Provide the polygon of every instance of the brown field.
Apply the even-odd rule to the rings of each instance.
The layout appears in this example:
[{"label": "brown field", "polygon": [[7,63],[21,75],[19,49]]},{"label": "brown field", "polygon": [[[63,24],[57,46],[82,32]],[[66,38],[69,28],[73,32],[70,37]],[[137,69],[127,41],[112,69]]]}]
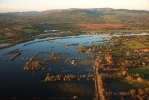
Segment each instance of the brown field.
[{"label": "brown field", "polygon": [[55,27],[64,28],[62,29],[66,28],[69,29],[67,28],[72,29],[118,29],[126,27],[125,26],[121,24],[55,24],[53,25],[52,23],[52,26],[57,26]]},{"label": "brown field", "polygon": [[109,28],[107,29],[116,28],[121,28],[125,26],[118,24],[76,24],[74,25],[81,28],[92,29],[106,29]]}]

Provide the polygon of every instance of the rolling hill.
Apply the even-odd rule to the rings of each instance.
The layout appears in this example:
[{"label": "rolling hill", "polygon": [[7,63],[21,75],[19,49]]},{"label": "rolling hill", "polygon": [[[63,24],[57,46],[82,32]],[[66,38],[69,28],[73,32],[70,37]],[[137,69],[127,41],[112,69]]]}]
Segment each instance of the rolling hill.
[{"label": "rolling hill", "polygon": [[10,18],[13,19],[17,20],[17,23],[22,23],[22,22],[34,25],[37,25],[35,26],[42,24],[42,25],[52,24],[117,24],[123,26],[124,29],[149,29],[149,11],[137,10],[118,9],[106,8],[101,8],[83,9],[78,9],[73,8],[69,9],[60,9],[50,10],[39,12],[34,11],[26,12],[19,12],[1,13],[0,15],[1,19],[9,20]]}]

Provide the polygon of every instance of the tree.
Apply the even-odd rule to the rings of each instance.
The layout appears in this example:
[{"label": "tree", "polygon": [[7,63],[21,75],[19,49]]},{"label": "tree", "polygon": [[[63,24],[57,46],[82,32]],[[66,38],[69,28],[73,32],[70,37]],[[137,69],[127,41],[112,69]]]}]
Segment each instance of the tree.
[{"label": "tree", "polygon": [[131,95],[135,95],[136,94],[136,90],[135,89],[131,89],[130,92]]},{"label": "tree", "polygon": [[145,90],[143,89],[138,89],[138,93],[142,96],[145,92]]}]

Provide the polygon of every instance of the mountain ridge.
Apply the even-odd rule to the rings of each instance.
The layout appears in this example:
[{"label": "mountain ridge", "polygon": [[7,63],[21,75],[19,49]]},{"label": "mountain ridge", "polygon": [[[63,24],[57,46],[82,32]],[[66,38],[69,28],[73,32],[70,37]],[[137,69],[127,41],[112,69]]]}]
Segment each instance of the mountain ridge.
[{"label": "mountain ridge", "polygon": [[149,11],[145,10],[136,10],[122,9],[116,9],[110,8],[106,7],[108,8],[76,8],[62,9],[54,9],[42,11],[30,11],[18,12],[14,12],[0,13],[0,15],[9,15],[20,16],[24,17],[22,16],[38,16],[52,13],[59,12],[73,11],[76,10],[91,11],[101,12],[114,11],[123,11],[138,12],[149,12]]},{"label": "mountain ridge", "polygon": [[60,9],[48,10],[41,12],[34,12],[36,11],[28,12],[6,13],[0,14],[1,19],[0,20],[2,23],[5,20],[11,24],[12,23],[17,23],[23,24],[21,23],[28,24],[35,26],[42,27],[43,25],[47,25],[58,24],[56,25],[60,24],[60,26],[66,24],[114,24],[123,25],[124,27],[124,29],[149,29],[149,11],[139,10],[118,9],[108,8],[99,8],[81,9],[71,8],[69,9]]}]

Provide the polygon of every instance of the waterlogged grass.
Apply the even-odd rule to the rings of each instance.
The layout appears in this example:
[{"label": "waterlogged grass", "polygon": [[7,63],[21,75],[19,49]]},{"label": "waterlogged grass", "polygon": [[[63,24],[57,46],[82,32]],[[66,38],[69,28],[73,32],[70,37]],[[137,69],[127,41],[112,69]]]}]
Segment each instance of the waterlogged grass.
[{"label": "waterlogged grass", "polygon": [[14,40],[10,39],[5,39],[7,40],[0,40],[0,44],[1,44],[5,43],[3,44],[7,43],[5,44],[10,43]]},{"label": "waterlogged grass", "polygon": [[118,79],[111,81],[119,88],[124,91],[130,91],[130,89],[136,89],[148,87],[149,86],[145,83],[142,83],[131,80],[125,79]]},{"label": "waterlogged grass", "polygon": [[82,84],[68,83],[65,83],[58,85],[59,89],[64,93],[70,96],[71,95],[84,96],[88,96],[86,95],[90,96],[89,95],[91,96],[93,93],[93,88],[89,87],[86,85]]}]

